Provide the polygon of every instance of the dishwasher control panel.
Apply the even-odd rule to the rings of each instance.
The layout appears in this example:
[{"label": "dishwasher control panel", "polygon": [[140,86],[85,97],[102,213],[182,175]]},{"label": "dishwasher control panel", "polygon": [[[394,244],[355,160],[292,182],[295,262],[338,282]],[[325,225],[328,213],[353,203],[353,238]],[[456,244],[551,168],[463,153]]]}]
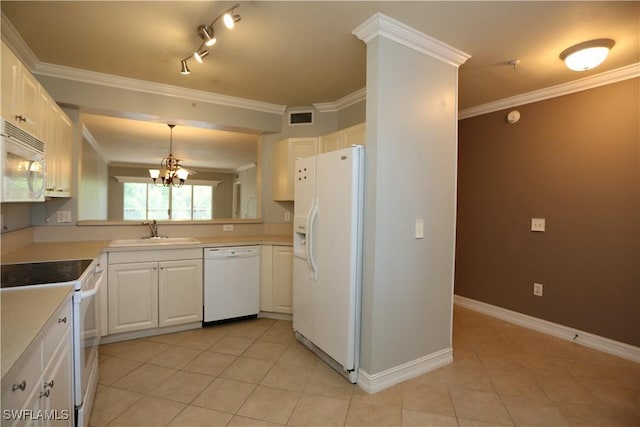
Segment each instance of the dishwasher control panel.
[{"label": "dishwasher control panel", "polygon": [[207,259],[225,258],[232,257],[246,257],[255,256],[259,255],[259,247],[255,246],[248,246],[246,247],[234,247],[206,248],[204,251],[204,258]]}]

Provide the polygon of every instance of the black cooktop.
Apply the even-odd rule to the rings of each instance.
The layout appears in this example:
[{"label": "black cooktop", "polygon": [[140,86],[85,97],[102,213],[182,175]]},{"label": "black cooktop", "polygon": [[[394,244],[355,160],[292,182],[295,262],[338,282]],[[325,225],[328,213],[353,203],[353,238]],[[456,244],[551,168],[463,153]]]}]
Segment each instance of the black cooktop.
[{"label": "black cooktop", "polygon": [[52,284],[77,280],[91,263],[92,259],[82,259],[80,260],[73,260],[15,264],[5,264],[0,266],[1,282],[1,287],[6,288],[35,285]]}]

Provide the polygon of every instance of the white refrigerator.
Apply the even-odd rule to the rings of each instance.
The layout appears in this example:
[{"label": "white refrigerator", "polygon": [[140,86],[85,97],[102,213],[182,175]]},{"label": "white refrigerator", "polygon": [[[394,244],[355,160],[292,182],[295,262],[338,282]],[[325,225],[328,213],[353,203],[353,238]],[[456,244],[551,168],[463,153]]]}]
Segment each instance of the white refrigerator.
[{"label": "white refrigerator", "polygon": [[297,338],[352,383],[356,383],[359,364],[361,288],[362,280],[363,215],[364,191],[364,146],[354,146],[347,148],[296,160],[295,177],[293,295],[293,326]]}]

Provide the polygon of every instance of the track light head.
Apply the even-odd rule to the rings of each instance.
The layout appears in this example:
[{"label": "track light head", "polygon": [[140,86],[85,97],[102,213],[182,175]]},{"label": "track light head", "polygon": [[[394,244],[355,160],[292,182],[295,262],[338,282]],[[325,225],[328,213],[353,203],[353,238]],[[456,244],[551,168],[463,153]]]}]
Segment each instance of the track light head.
[{"label": "track light head", "polygon": [[199,51],[195,51],[193,55],[194,59],[199,63],[203,63],[203,59],[209,54],[209,51],[207,50],[203,50]]},{"label": "track light head", "polygon": [[181,74],[186,75],[190,74],[190,69],[189,71],[188,65],[186,59],[183,59],[181,62]]},{"label": "track light head", "polygon": [[209,25],[200,25],[197,30],[199,35],[203,40],[204,44],[209,47],[214,45],[217,41],[215,37],[213,28]]},{"label": "track light head", "polygon": [[224,14],[223,19],[223,21],[225,25],[228,29],[233,29],[236,22],[240,22],[241,18],[239,14],[235,13],[235,9],[232,10]]}]

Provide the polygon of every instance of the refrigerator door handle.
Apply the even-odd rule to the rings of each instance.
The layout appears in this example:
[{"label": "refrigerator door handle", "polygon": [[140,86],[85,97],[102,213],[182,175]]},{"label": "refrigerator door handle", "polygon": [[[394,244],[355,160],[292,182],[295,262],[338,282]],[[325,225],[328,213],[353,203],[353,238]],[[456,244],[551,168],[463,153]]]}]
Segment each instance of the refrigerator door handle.
[{"label": "refrigerator door handle", "polygon": [[307,239],[306,243],[307,259],[307,263],[309,267],[310,271],[310,276],[313,280],[317,280],[317,266],[313,249],[315,238],[314,225],[317,219],[318,210],[317,203],[317,199],[314,198],[312,204],[308,217],[307,222]]}]

